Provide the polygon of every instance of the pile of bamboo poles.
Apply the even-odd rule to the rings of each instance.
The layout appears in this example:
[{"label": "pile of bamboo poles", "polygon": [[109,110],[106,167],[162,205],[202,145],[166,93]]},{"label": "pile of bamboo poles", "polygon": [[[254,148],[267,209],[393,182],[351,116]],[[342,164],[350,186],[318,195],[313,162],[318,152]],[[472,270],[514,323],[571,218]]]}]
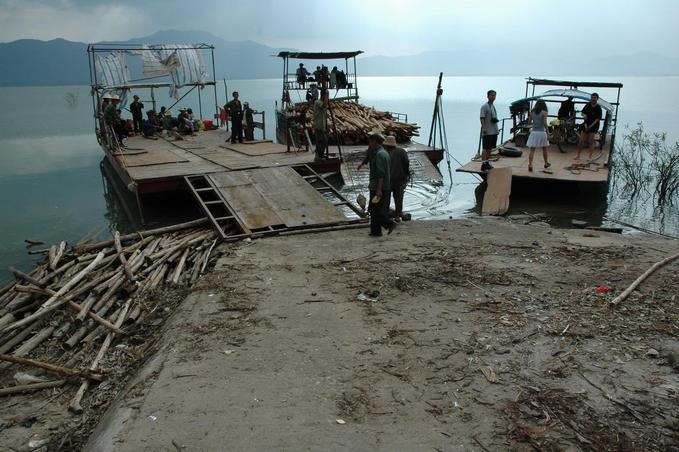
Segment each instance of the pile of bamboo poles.
[{"label": "pile of bamboo poles", "polygon": [[[397,121],[390,113],[378,111],[371,107],[352,102],[331,102],[331,109],[332,113],[342,144],[351,145],[367,144],[369,133],[374,130],[379,130],[384,135],[393,135],[399,143],[409,142],[413,136],[418,136],[419,125]],[[295,117],[300,121],[304,118],[304,125],[308,130],[312,130],[313,105],[303,103],[290,106],[288,110],[289,114]],[[331,115],[328,115],[328,127],[330,143],[336,144],[332,119]]]},{"label": "pile of bamboo poles", "polygon": [[[45,250],[46,258],[28,275],[10,267],[17,279],[0,289],[0,371],[5,378],[15,370],[10,367],[17,363],[25,366],[39,368],[43,372],[58,375],[59,379],[0,388],[0,395],[4,395],[37,390],[72,382],[81,384],[68,409],[81,414],[80,402],[91,381],[102,380],[99,364],[116,336],[124,335],[127,326],[142,321],[146,313],[143,294],[162,285],[192,285],[206,269],[217,240],[214,230],[205,227],[206,220],[202,219],[180,225],[122,236],[116,232],[111,239],[102,242],[80,244],[68,249],[65,242]],[[48,356],[51,362],[37,361],[25,357],[42,345],[42,356]],[[80,362],[90,363],[86,368],[73,369]]]}]

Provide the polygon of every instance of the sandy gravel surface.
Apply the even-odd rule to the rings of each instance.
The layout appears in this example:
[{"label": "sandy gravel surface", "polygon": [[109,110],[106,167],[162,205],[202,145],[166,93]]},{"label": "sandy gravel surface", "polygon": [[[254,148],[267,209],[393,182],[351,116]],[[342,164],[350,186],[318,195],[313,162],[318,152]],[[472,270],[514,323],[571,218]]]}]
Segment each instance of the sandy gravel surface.
[{"label": "sandy gravel surface", "polygon": [[[679,439],[679,374],[672,367],[679,325],[677,307],[677,262],[660,270],[619,307],[611,308],[607,302],[653,263],[677,247],[677,242],[646,236],[627,236],[579,230],[554,230],[543,225],[515,225],[499,219],[404,223],[392,236],[373,240],[364,229],[260,240],[233,246],[167,325],[162,350],[150,373],[143,378],[141,394],[121,400],[89,442],[92,450],[480,450],[674,450]],[[598,294],[594,287],[605,285],[613,291]],[[357,299],[361,292],[377,301]]]}]

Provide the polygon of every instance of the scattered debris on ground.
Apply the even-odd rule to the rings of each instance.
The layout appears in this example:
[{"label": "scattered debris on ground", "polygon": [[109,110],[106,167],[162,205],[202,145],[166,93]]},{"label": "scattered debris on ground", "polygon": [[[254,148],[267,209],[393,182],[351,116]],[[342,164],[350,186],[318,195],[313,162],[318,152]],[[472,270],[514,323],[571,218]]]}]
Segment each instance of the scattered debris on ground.
[{"label": "scattered debris on ground", "polygon": [[[40,444],[46,433],[71,440],[60,447],[80,448],[108,405],[106,421],[100,422],[85,449],[125,451],[184,448],[212,451],[227,442],[233,449],[260,449],[283,444],[292,449],[309,448],[451,450],[675,450],[679,440],[679,316],[676,306],[677,260],[655,270],[619,304],[611,303],[642,274],[677,249],[676,242],[658,237],[600,232],[592,238],[586,230],[557,230],[536,223],[523,225],[498,219],[416,222],[400,225],[392,235],[374,240],[365,229],[271,238],[222,246],[215,268],[190,288],[163,287],[145,298],[153,313],[113,345],[97,370],[112,370],[101,383],[92,382],[83,420],[65,414],[73,389],[49,389],[8,399],[1,421],[9,446],[26,449],[29,441]],[[153,360],[133,375],[151,350],[158,350]],[[38,352],[30,357],[50,358]]]}]

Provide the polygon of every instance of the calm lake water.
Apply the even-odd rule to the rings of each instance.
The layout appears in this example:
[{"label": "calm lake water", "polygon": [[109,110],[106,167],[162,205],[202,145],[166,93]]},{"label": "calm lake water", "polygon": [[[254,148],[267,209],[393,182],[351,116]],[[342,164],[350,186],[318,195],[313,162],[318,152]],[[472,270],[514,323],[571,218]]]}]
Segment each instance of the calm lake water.
[{"label": "calm lake water", "polygon": [[[105,188],[100,166],[103,155],[93,134],[92,101],[87,86],[0,88],[0,123],[5,124],[0,142],[0,281],[7,278],[6,266],[13,265],[25,269],[31,269],[33,257],[27,255],[24,240],[28,238],[53,243],[63,240],[74,242],[94,231],[108,236],[112,214],[104,198]],[[521,77],[445,77],[444,82],[444,111],[451,155],[463,163],[476,153],[478,141],[478,111],[488,89],[498,90],[497,111],[507,117],[510,101],[523,97],[526,83]],[[670,142],[679,141],[679,77],[607,77],[600,80],[624,82],[619,116],[618,143],[622,141],[625,124],[632,126],[643,121],[647,130],[667,132]],[[593,218],[601,221],[602,215],[679,237],[679,216],[676,209],[659,212],[646,202],[629,202],[619,195],[609,194],[607,202],[584,208],[574,202],[530,198],[512,199],[512,212],[546,213],[554,217],[556,223],[565,223],[571,218]],[[369,77],[358,79],[361,102],[383,110],[407,113],[409,121],[418,123],[422,127],[420,141],[427,142],[436,86],[436,77]],[[442,188],[417,183],[406,200],[406,208],[418,218],[444,218],[474,215],[476,179],[471,175],[453,172],[450,180],[444,160],[440,165],[446,183]],[[254,109],[265,110],[268,124],[267,139],[275,135],[274,103],[280,96],[280,80],[227,81],[229,91],[238,90]],[[204,117],[210,117],[214,96],[210,87],[201,94]],[[192,93],[173,108],[190,107],[198,112],[198,97]],[[157,105],[172,105],[166,93],[159,93]],[[221,82],[218,87],[218,102],[224,104],[225,88]],[[148,109],[151,105],[147,93],[140,93]]]}]

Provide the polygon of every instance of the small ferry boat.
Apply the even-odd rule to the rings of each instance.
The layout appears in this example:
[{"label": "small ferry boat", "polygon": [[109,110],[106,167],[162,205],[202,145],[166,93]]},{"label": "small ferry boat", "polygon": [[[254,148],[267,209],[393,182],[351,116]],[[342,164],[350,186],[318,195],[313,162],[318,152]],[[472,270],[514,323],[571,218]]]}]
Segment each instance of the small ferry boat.
[{"label": "small ferry boat", "polygon": [[[475,173],[485,179],[497,168],[511,174],[511,189],[529,186],[534,188],[536,184],[548,189],[552,188],[568,192],[577,189],[606,189],[609,179],[609,167],[615,144],[618,110],[620,102],[621,83],[569,81],[527,78],[525,96],[512,102],[509,111],[510,116],[500,119],[499,146],[491,153],[491,163],[494,169],[487,171],[481,170],[480,148],[481,140],[475,157],[455,171]],[[533,171],[529,171],[527,140],[531,126],[528,119],[533,105],[538,100],[543,100],[548,105],[548,120],[552,142],[547,150],[551,167],[543,169],[541,153],[536,149]],[[598,103],[603,112],[600,129],[595,138],[595,151],[592,158],[588,158],[588,152],[583,151],[581,159],[575,160],[579,138],[577,125],[582,119],[581,110],[595,91],[599,96]],[[558,118],[559,105],[570,99],[575,109],[575,116],[568,119]]]},{"label": "small ferry boat", "polygon": [[[187,45],[179,44],[139,45],[93,44],[88,46],[95,130],[98,141],[105,153],[110,173],[114,173],[124,192],[131,196],[136,206],[123,209],[126,213],[136,210],[143,226],[146,221],[145,210],[148,198],[160,193],[165,194],[165,209],[173,210],[175,201],[190,192],[203,213],[210,221],[223,239],[275,233],[290,230],[346,225],[366,221],[364,211],[345,198],[324,177],[325,172],[340,171],[339,161],[315,162],[312,153],[289,152],[288,146],[265,139],[231,143],[229,133],[215,123],[220,117],[215,78],[213,46],[205,44]],[[112,96],[119,99],[118,109],[124,108],[132,94],[144,94],[143,101],[159,114],[156,96],[159,89],[168,89],[175,102],[167,108],[168,125],[149,136],[129,131],[131,121],[123,121],[129,130],[124,134],[107,120],[105,108]],[[180,133],[171,121],[176,121],[176,107],[189,93],[197,91],[198,106],[189,133]],[[130,68],[136,66],[138,77],[132,78]],[[206,100],[202,90],[212,88]],[[206,61],[211,62],[211,70],[207,69]]]}]

